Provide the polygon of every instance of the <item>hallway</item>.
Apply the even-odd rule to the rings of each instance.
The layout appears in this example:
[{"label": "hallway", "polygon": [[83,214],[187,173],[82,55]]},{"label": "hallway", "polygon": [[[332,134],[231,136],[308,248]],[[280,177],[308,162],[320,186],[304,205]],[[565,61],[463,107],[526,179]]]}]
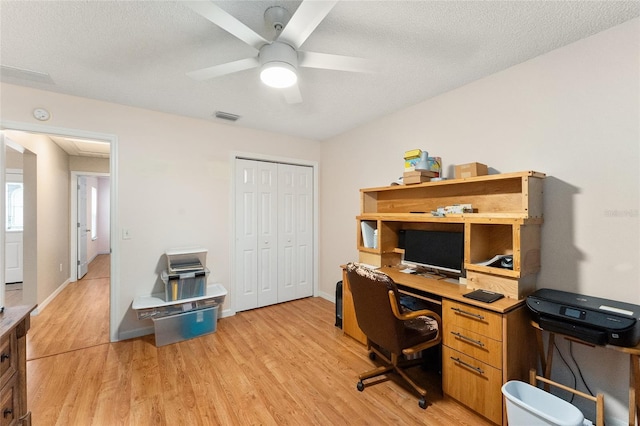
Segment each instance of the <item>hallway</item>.
[{"label": "hallway", "polygon": [[110,280],[110,255],[104,254],[96,257],[89,265],[88,273],[80,280],[67,285],[55,299],[45,307],[39,315],[31,317],[31,327],[27,336],[27,360],[32,360],[53,355],[90,347],[109,342],[109,302]]}]

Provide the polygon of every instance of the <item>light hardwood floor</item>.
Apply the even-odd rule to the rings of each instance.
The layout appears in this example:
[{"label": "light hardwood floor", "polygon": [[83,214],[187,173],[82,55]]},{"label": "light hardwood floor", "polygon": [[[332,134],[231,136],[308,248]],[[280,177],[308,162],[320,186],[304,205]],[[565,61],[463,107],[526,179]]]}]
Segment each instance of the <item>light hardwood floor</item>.
[{"label": "light hardwood floor", "polygon": [[[102,296],[108,301],[108,284],[106,292],[90,289],[96,282],[81,285],[71,286],[56,299],[63,298],[58,304],[51,303],[38,317],[34,317],[28,337],[29,359],[27,363],[29,408],[32,412],[34,425],[329,425],[349,424],[370,425],[486,425],[490,424],[449,398],[442,398],[438,373],[412,370],[429,391],[427,410],[419,409],[416,395],[400,384],[386,379],[360,392],[356,391],[357,374],[373,367],[364,347],[334,326],[335,304],[320,298],[309,298],[244,312],[219,320],[217,333],[162,347],[155,347],[153,335],[115,343],[99,342],[108,339],[108,302],[98,300]],[[97,305],[97,312],[107,309],[104,324],[93,317],[92,309],[79,308],[78,304]],[[75,309],[55,312],[67,308],[67,299],[75,299]]]},{"label": "light hardwood floor", "polygon": [[109,302],[110,280],[109,274],[110,260],[110,255],[98,255],[90,264],[87,274],[81,279],[68,285],[37,316],[33,316],[31,320],[31,328],[28,334],[27,343],[27,359],[31,360],[106,343],[109,343]]}]

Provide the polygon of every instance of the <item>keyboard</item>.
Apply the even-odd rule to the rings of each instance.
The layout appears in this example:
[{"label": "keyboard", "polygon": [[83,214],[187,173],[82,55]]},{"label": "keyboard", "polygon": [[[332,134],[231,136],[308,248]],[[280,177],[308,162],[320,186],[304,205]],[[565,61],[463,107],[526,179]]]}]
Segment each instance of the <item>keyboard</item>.
[{"label": "keyboard", "polygon": [[359,265],[368,269],[370,269],[375,270],[380,268],[381,267],[369,264],[363,263],[359,263]]}]

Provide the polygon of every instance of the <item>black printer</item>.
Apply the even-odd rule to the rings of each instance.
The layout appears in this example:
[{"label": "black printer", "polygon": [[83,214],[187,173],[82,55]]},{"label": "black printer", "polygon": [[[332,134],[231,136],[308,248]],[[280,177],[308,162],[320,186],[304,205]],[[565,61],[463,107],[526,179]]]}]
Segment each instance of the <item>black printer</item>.
[{"label": "black printer", "polygon": [[544,288],[536,291],[526,299],[526,304],[533,314],[535,320],[543,330],[560,333],[575,337],[584,341],[598,345],[608,344],[626,347],[635,347],[640,341],[640,306],[632,304],[552,289]]}]

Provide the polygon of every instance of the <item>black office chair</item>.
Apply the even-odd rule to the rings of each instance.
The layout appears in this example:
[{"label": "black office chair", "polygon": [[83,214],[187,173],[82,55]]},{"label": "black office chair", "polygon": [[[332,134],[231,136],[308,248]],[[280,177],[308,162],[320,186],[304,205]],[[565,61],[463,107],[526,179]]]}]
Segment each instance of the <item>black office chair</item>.
[{"label": "black office chair", "polygon": [[399,303],[398,291],[395,283],[387,274],[350,262],[347,266],[347,276],[351,291],[358,325],[367,337],[367,349],[372,360],[379,356],[386,364],[359,375],[358,390],[364,391],[364,380],[395,371],[420,394],[419,407],[426,408],[426,390],[410,379],[403,369],[420,364],[422,359],[407,359],[407,357],[439,344],[441,340],[441,317],[431,310],[408,311],[403,309]]}]

